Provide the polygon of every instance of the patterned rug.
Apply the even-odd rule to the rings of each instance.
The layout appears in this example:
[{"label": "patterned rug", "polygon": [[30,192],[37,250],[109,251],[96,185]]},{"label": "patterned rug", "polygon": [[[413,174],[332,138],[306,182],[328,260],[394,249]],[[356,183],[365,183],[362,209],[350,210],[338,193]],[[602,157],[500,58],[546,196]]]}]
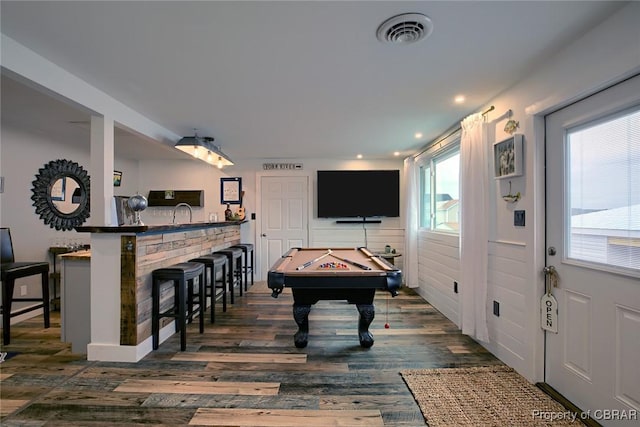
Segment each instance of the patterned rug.
[{"label": "patterned rug", "polygon": [[498,427],[509,426],[582,426],[579,418],[565,408],[512,369],[505,366],[414,370],[404,370],[400,372],[418,404],[426,421],[430,427],[447,426],[494,426]]}]

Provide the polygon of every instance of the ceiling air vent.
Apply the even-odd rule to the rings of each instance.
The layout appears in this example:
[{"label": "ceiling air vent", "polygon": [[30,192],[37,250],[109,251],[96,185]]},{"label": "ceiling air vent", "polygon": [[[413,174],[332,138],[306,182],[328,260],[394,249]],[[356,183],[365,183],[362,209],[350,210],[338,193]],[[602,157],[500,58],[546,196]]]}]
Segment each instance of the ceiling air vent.
[{"label": "ceiling air vent", "polygon": [[431,19],[425,15],[417,13],[408,13],[391,17],[380,25],[377,31],[377,37],[382,43],[403,44],[410,44],[426,38],[430,35],[433,29],[433,25]]}]

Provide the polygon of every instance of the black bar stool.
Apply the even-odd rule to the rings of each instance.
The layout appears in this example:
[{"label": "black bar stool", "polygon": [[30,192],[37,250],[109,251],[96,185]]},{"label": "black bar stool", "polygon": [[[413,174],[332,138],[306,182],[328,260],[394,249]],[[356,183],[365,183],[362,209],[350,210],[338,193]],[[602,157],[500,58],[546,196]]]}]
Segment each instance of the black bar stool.
[{"label": "black bar stool", "polygon": [[220,272],[222,293],[223,312],[226,312],[226,297],[228,261],[226,256],[222,254],[213,254],[209,255],[205,255],[194,259],[189,260],[189,262],[196,262],[204,264],[205,268],[209,268],[210,273],[209,280],[206,285],[205,298],[210,296],[211,302],[211,323],[215,323],[215,306],[217,282],[218,273]]},{"label": "black bar stool", "polygon": [[[3,345],[9,345],[10,341],[10,318],[41,308],[43,309],[44,319],[44,328],[50,328],[50,316],[49,283],[48,279],[49,271],[49,262],[15,262],[10,231],[8,228],[0,228],[1,261],[2,305]],[[41,274],[42,297],[23,298],[14,298],[15,280],[21,278],[36,275]],[[38,301],[41,303],[12,312],[12,303],[15,301]]]},{"label": "black bar stool", "polygon": [[[204,308],[206,304],[205,295],[205,279],[204,275],[205,265],[201,263],[191,262],[185,262],[172,265],[168,267],[157,269],[152,272],[152,324],[153,350],[158,349],[159,339],[160,319],[164,317],[171,317],[176,319],[176,332],[180,331],[181,337],[181,352],[186,350],[186,321],[192,322],[194,302],[198,304],[200,333],[204,333]],[[174,301],[173,306],[162,312],[160,310],[160,286],[167,281],[172,281],[174,288]],[[197,301],[194,297],[194,280],[198,276],[198,288]]]},{"label": "black bar stool", "polygon": [[226,256],[229,262],[228,275],[228,284],[230,292],[230,300],[231,304],[235,304],[234,297],[234,287],[238,284],[240,291],[240,296],[243,296],[242,277],[242,259],[243,253],[242,249],[231,247],[214,252],[214,254],[222,254]]},{"label": "black bar stool", "polygon": [[250,271],[251,277],[251,287],[254,283],[254,245],[249,243],[240,243],[231,247],[237,248],[241,248],[244,254],[244,261],[243,265],[244,269],[244,279],[245,291],[247,290],[249,274]]}]

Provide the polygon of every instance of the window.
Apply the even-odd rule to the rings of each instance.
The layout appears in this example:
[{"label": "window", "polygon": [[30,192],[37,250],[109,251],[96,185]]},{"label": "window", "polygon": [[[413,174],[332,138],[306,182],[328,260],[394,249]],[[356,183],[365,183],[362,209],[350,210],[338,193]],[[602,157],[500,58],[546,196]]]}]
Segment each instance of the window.
[{"label": "window", "polygon": [[640,110],[636,109],[569,130],[567,136],[568,218],[568,256],[573,259],[617,267],[636,269],[640,267]]},{"label": "window", "polygon": [[431,201],[431,195],[432,191],[431,186],[432,179],[431,178],[431,169],[430,165],[422,167],[420,172],[421,180],[421,199],[420,226],[423,228],[432,229]]},{"label": "window", "polygon": [[424,163],[421,169],[421,192],[422,196],[420,217],[421,221],[421,227],[426,229],[457,234],[459,230],[459,175],[460,162],[459,139],[453,147],[437,153]]}]

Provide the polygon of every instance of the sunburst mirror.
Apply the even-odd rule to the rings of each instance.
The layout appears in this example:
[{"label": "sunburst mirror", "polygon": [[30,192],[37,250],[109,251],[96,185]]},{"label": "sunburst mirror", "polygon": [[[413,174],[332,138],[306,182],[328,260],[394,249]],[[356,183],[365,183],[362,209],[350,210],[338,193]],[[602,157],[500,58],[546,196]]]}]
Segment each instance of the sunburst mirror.
[{"label": "sunburst mirror", "polygon": [[36,211],[44,223],[57,230],[70,230],[83,224],[90,215],[90,178],[86,170],[76,162],[61,159],[50,162],[40,169],[33,182],[32,194],[31,198]]}]

